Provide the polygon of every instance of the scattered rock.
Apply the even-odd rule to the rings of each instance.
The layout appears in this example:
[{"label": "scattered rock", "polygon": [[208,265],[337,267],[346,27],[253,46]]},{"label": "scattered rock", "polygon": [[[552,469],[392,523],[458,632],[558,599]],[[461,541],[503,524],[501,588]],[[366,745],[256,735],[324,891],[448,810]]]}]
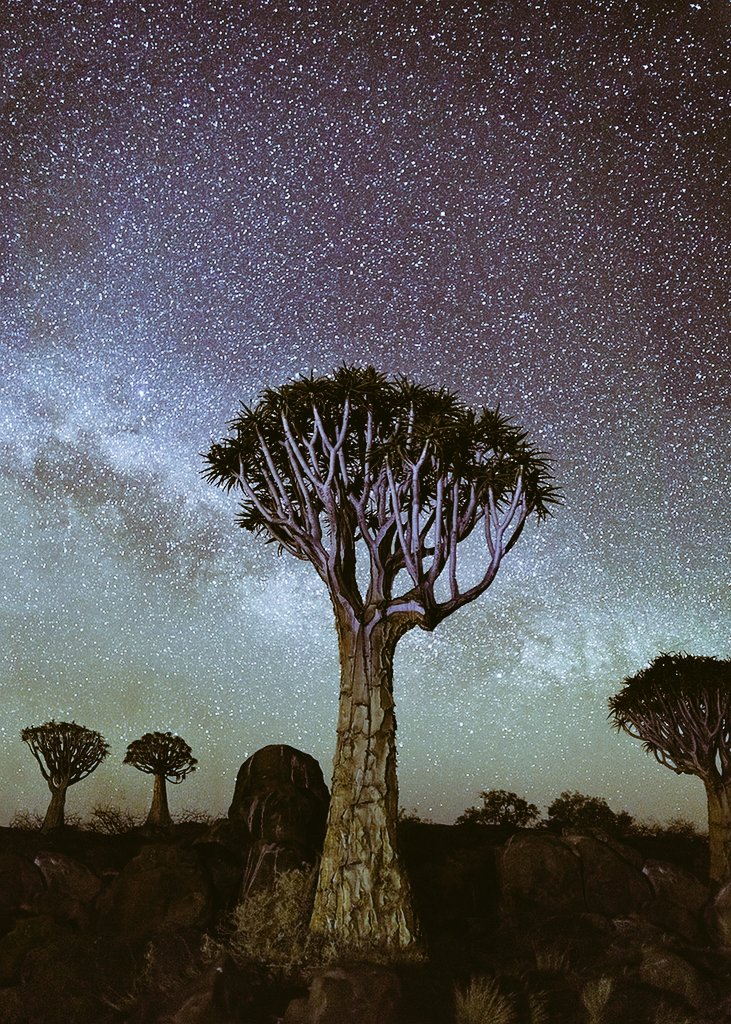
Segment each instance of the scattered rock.
[{"label": "scattered rock", "polygon": [[681,998],[694,1009],[699,1010],[708,1006],[713,999],[713,995],[709,985],[697,969],[678,955],[664,948],[645,947],[639,972],[640,980],[649,985],[664,992],[670,993]]},{"label": "scattered rock", "polygon": [[373,1024],[395,1024],[400,1001],[401,992],[399,979],[393,972],[373,966],[359,965],[350,967],[334,967],[322,970],[316,974],[311,983],[308,996],[294,1000],[289,1004],[284,1017],[284,1024]]}]

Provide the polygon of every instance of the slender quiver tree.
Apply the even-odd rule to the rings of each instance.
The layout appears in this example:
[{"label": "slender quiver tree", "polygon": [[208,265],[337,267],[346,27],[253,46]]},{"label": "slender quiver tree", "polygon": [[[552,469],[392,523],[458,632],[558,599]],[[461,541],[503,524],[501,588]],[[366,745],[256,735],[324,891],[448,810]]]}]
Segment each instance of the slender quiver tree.
[{"label": "slender quiver tree", "polygon": [[42,827],[43,832],[63,826],[66,795],[68,787],[77,783],[92,773],[101,763],[110,750],[101,734],[72,722],[56,722],[52,720],[42,725],[21,730],[21,738],[29,747],[38,764],[52,794]]},{"label": "slender quiver tree", "polygon": [[645,750],[653,754],[659,763],[679,774],[697,775],[703,782],[707,793],[711,881],[722,882],[731,878],[731,661],[680,653],[660,655],[645,668],[623,681],[623,689],[609,700],[610,716],[615,727],[642,741]]},{"label": "slender quiver tree", "polygon": [[196,770],[197,760],[192,757],[189,745],[180,737],[169,732],[152,732],[144,735],[139,739],[129,744],[123,763],[131,765],[144,773],[152,774],[154,778],[153,799],[145,824],[149,827],[169,830],[173,824],[168,805],[166,782],[180,784],[188,774]]},{"label": "slender quiver tree", "polygon": [[[442,620],[486,591],[533,511],[541,519],[555,496],[545,462],[518,430],[493,410],[471,411],[446,391],[423,388],[404,379],[388,380],[374,370],[343,367],[328,377],[301,379],[265,393],[254,409],[243,407],[228,437],[208,451],[206,477],[213,483],[242,492],[241,525],[312,565],[327,586],[334,611],[340,657],[340,701],[330,811],[310,932],[312,940],[326,942],[330,949],[393,954],[416,952],[419,942],[408,883],[396,851],[398,802],[392,669],[396,643],[413,626],[432,631]],[[476,565],[457,550],[478,526],[484,542],[481,567]]]}]

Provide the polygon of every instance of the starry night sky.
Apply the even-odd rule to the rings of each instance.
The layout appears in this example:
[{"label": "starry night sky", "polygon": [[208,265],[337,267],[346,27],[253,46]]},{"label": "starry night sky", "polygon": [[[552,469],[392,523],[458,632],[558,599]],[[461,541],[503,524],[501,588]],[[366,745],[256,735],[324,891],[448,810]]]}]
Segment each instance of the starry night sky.
[{"label": "starry night sky", "polygon": [[301,372],[323,373],[346,361],[450,388],[471,405],[498,405],[553,457],[565,504],[548,523],[527,529],[487,595],[428,634],[412,632],[399,645],[395,667],[402,805],[449,823],[486,788],[509,788],[543,806],[565,789],[579,789],[643,818],[704,817],[703,785],[662,768],[607,725],[606,697],[663,649],[731,658],[729,238],[728,2],[518,1],[377,4],[288,0],[171,2],[8,0],[2,22],[6,54],[0,187],[2,233],[0,645],[0,823],[20,808],[45,808],[49,794],[19,731],[55,716],[101,730],[113,752],[96,774],[70,791],[69,811],[110,800],[141,811],[150,797],[150,779],[120,764],[128,743],[146,731],[171,729],[189,741],[201,769],[171,792],[171,807],[226,812],[240,762],[266,742],[288,742],[317,756],[329,778],[335,731],[338,668],[332,609],[315,571],[235,528],[236,501],[201,480],[201,456],[245,401]]}]

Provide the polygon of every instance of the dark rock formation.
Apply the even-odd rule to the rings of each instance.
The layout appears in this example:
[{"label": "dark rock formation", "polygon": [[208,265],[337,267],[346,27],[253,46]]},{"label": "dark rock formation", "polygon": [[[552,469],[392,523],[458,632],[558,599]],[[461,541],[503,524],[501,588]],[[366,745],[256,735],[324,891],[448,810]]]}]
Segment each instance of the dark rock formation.
[{"label": "dark rock formation", "polygon": [[400,1000],[400,981],[393,972],[373,966],[358,965],[333,967],[317,972],[312,980],[308,996],[291,1001],[284,1017],[284,1024],[375,1024],[392,1024],[396,1021]]},{"label": "dark rock formation", "polygon": [[642,872],[642,860],[629,849],[611,841],[605,842],[593,836],[583,835],[566,837],[564,841],[579,855],[583,882],[585,907],[587,911],[611,917],[624,915],[644,906],[651,899],[652,891],[649,883]]},{"label": "dark rock formation", "polygon": [[32,905],[35,899],[44,889],[43,877],[37,867],[26,858],[17,853],[0,853],[0,914],[13,913],[22,908],[26,908]]},{"label": "dark rock formation", "polygon": [[500,867],[502,895],[506,906],[523,906],[533,904],[549,910],[565,912],[585,910],[580,856],[572,847],[560,839],[545,833],[519,833],[511,838],[503,849]]},{"label": "dark rock formation", "polygon": [[81,927],[86,927],[91,923],[93,912],[93,905],[102,888],[102,880],[85,865],[63,853],[56,851],[39,851],[35,858],[35,864],[40,871],[46,886],[43,892],[36,895],[32,905],[36,913],[46,913],[66,920]]},{"label": "dark rock formation", "polygon": [[234,795],[229,811],[229,818],[232,822],[246,824],[251,844],[242,884],[242,896],[270,886],[277,872],[314,864],[322,849],[329,803],[329,794],[319,763],[311,756],[286,745],[270,745],[259,750],[243,764],[238,774]]},{"label": "dark rock formation", "polygon": [[131,943],[142,943],[155,934],[170,928],[203,930],[210,924],[212,915],[212,887],[192,852],[161,844],[150,844],[128,863],[99,901],[101,925],[105,931],[123,935]]},{"label": "dark rock formation", "polygon": [[708,929],[714,941],[720,946],[726,948],[731,948],[731,882],[726,882],[714,895],[706,909],[705,918]]},{"label": "dark rock formation", "polygon": [[644,918],[667,932],[672,932],[690,943],[698,943],[703,941],[702,911],[709,899],[709,889],[694,876],[679,866],[656,860],[648,860],[643,867],[643,871],[649,882],[653,892],[653,899],[645,905],[643,912]]}]

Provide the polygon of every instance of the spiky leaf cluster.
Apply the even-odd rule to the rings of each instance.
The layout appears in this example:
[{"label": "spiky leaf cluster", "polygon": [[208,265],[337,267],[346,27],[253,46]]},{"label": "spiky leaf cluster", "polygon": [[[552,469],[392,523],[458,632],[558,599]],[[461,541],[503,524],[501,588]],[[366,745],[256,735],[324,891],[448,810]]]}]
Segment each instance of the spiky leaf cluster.
[{"label": "spiky leaf cluster", "polygon": [[643,741],[643,747],[661,763],[678,773],[697,775],[707,781],[716,779],[731,780],[731,660],[721,660],[711,657],[663,653],[635,675],[625,679],[621,690],[609,700],[610,717],[614,726]]},{"label": "spiky leaf cluster", "polygon": [[[255,408],[243,407],[227,438],[210,446],[205,477],[215,484],[242,492],[240,524],[250,531],[261,533],[298,558],[311,561],[328,586],[360,614],[365,604],[385,606],[391,599],[394,580],[403,569],[411,579],[411,588],[395,600],[422,616],[419,624],[428,628],[459,605],[479,595],[491,581],[504,554],[518,538],[528,514],[544,517],[557,498],[544,457],[495,409],[470,410],[447,390],[422,387],[403,378],[388,378],[371,368],[342,367],[330,376],[299,379],[264,393]],[[479,523],[483,525],[490,558],[480,582],[463,589],[457,578],[457,547]],[[363,541],[369,562],[371,585],[368,594],[360,594],[355,575],[356,542]],[[435,581],[445,569],[449,579],[449,598],[440,605],[434,594]]]},{"label": "spiky leaf cluster", "polygon": [[42,774],[52,791],[57,791],[81,781],[95,770],[109,753],[109,747],[100,733],[72,722],[57,722],[52,720],[39,726],[24,728],[21,733],[21,738],[28,746],[39,765]]},{"label": "spiky leaf cluster", "polygon": [[186,776],[195,770],[198,763],[196,758],[192,757],[191,747],[180,737],[169,732],[152,732],[145,735],[129,744],[123,763],[130,765],[145,773],[163,777],[175,785],[182,782]]}]

